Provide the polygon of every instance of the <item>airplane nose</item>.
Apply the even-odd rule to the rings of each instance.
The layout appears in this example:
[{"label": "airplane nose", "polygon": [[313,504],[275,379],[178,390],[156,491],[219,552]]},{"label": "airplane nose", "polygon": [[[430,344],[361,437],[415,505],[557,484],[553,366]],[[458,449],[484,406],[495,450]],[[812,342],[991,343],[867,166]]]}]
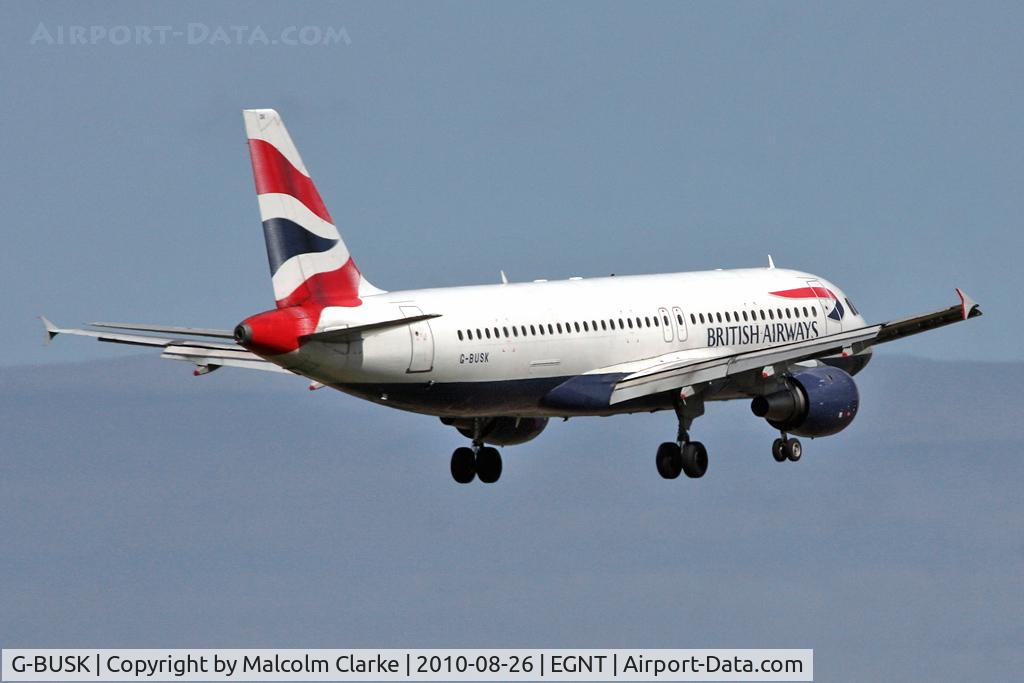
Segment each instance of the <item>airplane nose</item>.
[{"label": "airplane nose", "polygon": [[233,335],[236,342],[243,346],[251,342],[253,337],[251,328],[248,324],[240,323],[235,327]]}]

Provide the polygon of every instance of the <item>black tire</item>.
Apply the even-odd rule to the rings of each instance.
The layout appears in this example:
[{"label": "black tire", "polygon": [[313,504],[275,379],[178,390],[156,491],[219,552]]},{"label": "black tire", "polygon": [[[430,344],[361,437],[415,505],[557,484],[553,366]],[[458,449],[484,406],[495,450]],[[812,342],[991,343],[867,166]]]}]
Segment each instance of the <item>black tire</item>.
[{"label": "black tire", "polygon": [[665,442],[660,445],[657,451],[656,460],[656,464],[658,472],[663,479],[674,479],[678,477],[682,470],[682,458],[680,448],[678,444],[673,442]]},{"label": "black tire", "polygon": [[476,475],[476,471],[475,456],[471,448],[461,447],[454,450],[451,460],[451,473],[453,478],[457,483],[466,484],[472,482]]},{"label": "black tire", "polygon": [[786,461],[788,456],[785,451],[786,444],[786,440],[780,438],[776,438],[773,443],[772,448],[772,454],[775,461],[780,463]]},{"label": "black tire", "polygon": [[683,470],[689,478],[699,478],[703,477],[707,470],[708,464],[708,459],[707,450],[701,442],[690,442],[684,444],[681,453]]},{"label": "black tire", "polygon": [[489,484],[498,481],[502,472],[502,460],[499,451],[492,447],[483,447],[479,449],[476,458],[476,473],[481,482]]},{"label": "black tire", "polygon": [[796,462],[800,460],[802,456],[802,446],[799,440],[795,438],[791,438],[786,441],[785,448],[785,456],[792,462]]}]

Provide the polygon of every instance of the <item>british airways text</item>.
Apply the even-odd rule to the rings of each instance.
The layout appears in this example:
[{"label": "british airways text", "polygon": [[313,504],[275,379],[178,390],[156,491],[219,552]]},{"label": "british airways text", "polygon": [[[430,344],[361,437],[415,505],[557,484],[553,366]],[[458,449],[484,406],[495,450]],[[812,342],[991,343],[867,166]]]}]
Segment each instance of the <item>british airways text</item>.
[{"label": "british airways text", "polygon": [[746,345],[769,344],[798,341],[818,337],[818,321],[804,322],[776,323],[763,325],[741,325],[718,327],[708,327],[707,332],[707,347]]}]

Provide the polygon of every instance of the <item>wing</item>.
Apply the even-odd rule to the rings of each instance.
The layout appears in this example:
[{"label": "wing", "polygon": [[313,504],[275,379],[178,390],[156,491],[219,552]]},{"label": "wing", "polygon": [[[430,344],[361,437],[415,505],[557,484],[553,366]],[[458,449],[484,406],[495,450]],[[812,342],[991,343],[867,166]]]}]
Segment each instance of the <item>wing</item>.
[{"label": "wing", "polygon": [[651,360],[647,366],[619,379],[612,389],[609,403],[614,404],[652,394],[755,371],[767,377],[793,363],[835,355],[852,355],[873,346],[982,315],[978,305],[959,289],[956,289],[961,301],[956,305],[933,312],[851,330],[823,337],[784,344],[767,348],[702,358],[681,358],[679,354],[667,354]]},{"label": "wing", "polygon": [[229,366],[293,374],[288,371],[253,354],[238,345],[214,341],[186,339],[105,331],[111,329],[147,332],[159,332],[200,337],[233,338],[230,331],[196,328],[166,327],[147,325],[134,325],[115,323],[89,323],[101,329],[59,328],[45,317],[41,317],[50,341],[59,334],[91,337],[104,342],[158,348],[162,349],[161,358],[191,362],[196,365],[195,375],[205,374],[223,366]]}]

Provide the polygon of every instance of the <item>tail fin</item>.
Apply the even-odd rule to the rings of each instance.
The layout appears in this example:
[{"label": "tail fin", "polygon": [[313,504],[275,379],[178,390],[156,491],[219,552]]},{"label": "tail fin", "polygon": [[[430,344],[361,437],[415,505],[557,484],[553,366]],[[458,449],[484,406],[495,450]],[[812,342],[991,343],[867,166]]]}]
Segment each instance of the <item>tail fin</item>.
[{"label": "tail fin", "polygon": [[271,109],[252,109],[243,112],[277,308],[284,308],[308,302],[336,306],[357,306],[361,304],[360,296],[380,292],[363,279],[323,202],[279,114]]}]

